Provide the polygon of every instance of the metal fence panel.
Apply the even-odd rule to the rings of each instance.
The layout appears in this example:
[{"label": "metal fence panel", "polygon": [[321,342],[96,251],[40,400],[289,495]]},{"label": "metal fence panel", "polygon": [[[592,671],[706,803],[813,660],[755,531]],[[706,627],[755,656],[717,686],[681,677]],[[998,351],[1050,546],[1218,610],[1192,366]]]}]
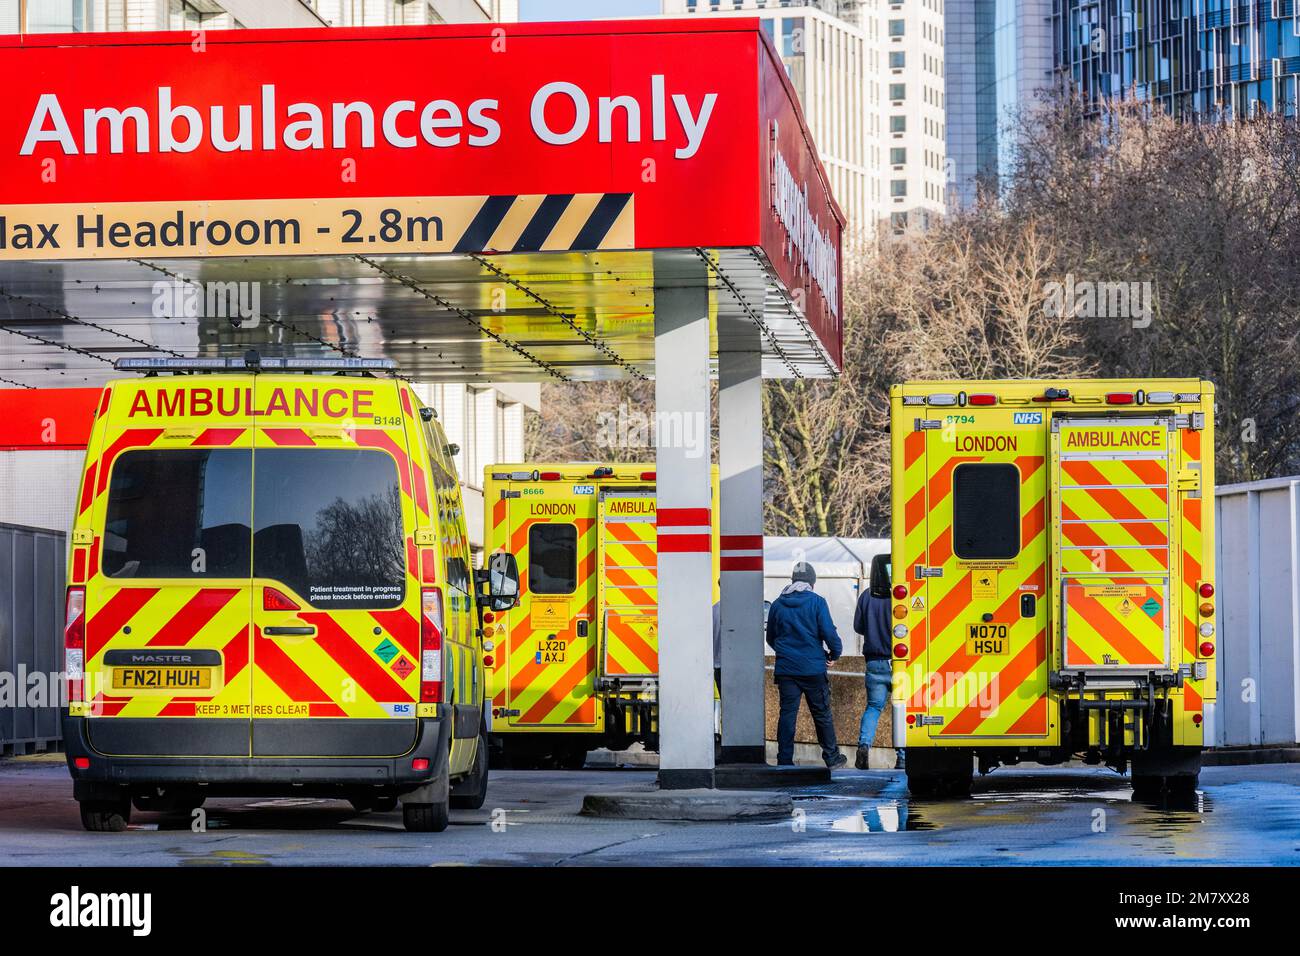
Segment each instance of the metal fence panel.
[{"label": "metal fence panel", "polygon": [[58,672],[62,669],[62,623],[65,582],[65,534],[0,523],[0,754],[25,753],[57,747],[61,739]]},{"label": "metal fence panel", "polygon": [[1224,486],[1216,491],[1217,562],[1216,593],[1219,627],[1219,705],[1218,742],[1220,746],[1295,746],[1300,740],[1300,477]]}]

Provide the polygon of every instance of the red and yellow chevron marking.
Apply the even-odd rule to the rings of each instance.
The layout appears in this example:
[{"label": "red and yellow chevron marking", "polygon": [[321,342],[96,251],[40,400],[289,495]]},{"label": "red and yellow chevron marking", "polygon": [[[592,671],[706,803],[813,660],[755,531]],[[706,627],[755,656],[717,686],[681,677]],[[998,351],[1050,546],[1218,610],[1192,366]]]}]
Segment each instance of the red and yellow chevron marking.
[{"label": "red and yellow chevron marking", "polygon": [[[595,520],[591,517],[567,517],[562,519],[576,527],[578,544],[577,586],[572,595],[556,596],[567,603],[569,618],[568,628],[535,628],[531,617],[534,603],[547,597],[532,594],[528,582],[529,550],[529,529],[541,519],[528,517],[511,526],[507,509],[492,507],[494,546],[507,546],[515,556],[520,569],[521,600],[518,607],[498,617],[509,638],[502,643],[498,634],[493,703],[520,712],[509,719],[510,724],[537,727],[594,723],[596,716],[593,697],[596,672],[596,647]],[[543,649],[551,633],[564,647],[562,658],[550,659]],[[589,621],[587,637],[577,637],[577,621]]]},{"label": "red and yellow chevron marking", "polygon": [[[1047,543],[1046,510],[1047,475],[1044,434],[1025,432],[1011,448],[981,455],[954,454],[954,438],[940,430],[910,431],[901,442],[905,486],[911,493],[903,503],[902,546],[914,559],[895,571],[895,580],[908,583],[905,619],[909,626],[903,697],[908,712],[943,718],[927,730],[931,739],[1008,736],[1045,737],[1050,733],[1047,702],[1048,651],[1044,611],[1031,620],[1020,618],[1020,597],[1028,592],[1041,601],[1045,593]],[[1019,556],[1009,562],[962,561],[954,553],[952,486],[957,467],[972,462],[1015,464],[1021,476]],[[968,625],[982,621],[987,612],[993,622],[1008,625],[1009,643],[1003,654],[972,653],[967,642]],[[982,587],[977,598],[974,583],[976,573],[993,582],[993,593]],[[939,575],[917,580],[917,565],[939,570]],[[918,595],[924,607],[914,606]]]},{"label": "red and yellow chevron marking", "polygon": [[[1205,503],[1210,483],[1210,476],[1203,476],[1201,498],[1186,497],[1182,502],[1181,544],[1182,548],[1181,617],[1181,653],[1183,661],[1192,662],[1202,658],[1199,652],[1200,636],[1198,630],[1200,621],[1198,608],[1201,601],[1197,589],[1202,582],[1211,579],[1206,569],[1211,563],[1206,557],[1206,536],[1204,532]],[[1182,704],[1186,715],[1202,713],[1206,696],[1213,696],[1215,681],[1212,669],[1215,663],[1210,659],[1211,672],[1207,679],[1199,682],[1189,681],[1184,685]],[[1204,468],[1211,468],[1213,463],[1202,458],[1202,433],[1188,429],[1182,433],[1181,452],[1183,464],[1198,463]],[[1184,722],[1180,728],[1187,737],[1195,738],[1198,728]],[[1213,507],[1211,503],[1208,510],[1212,513]]]},{"label": "red and yellow chevron marking", "polygon": [[[658,674],[657,569],[658,538],[652,499],[609,497],[602,502],[600,553],[604,620],[605,673],[612,676],[650,676]],[[651,513],[619,516],[612,512],[621,507],[651,508]]]},{"label": "red and yellow chevron marking", "polygon": [[[415,548],[414,528],[431,524],[428,472],[408,454],[404,427],[414,412],[398,416],[404,386],[357,379],[317,385],[296,376],[241,377],[130,380],[114,384],[101,403],[78,499],[77,528],[93,532],[77,540],[70,557],[70,580],[87,585],[87,673],[101,682],[94,696],[105,716],[398,717],[390,705],[413,703],[419,695],[418,609],[420,580],[437,581],[438,554],[433,547]],[[113,464],[124,452],[145,447],[174,449],[198,447],[255,448],[371,448],[392,455],[401,496],[407,562],[406,597],[400,607],[384,610],[346,609],[318,611],[281,581],[181,579],[138,581],[105,578],[99,568],[103,525]],[[180,648],[216,650],[222,657],[211,689],[196,691],[115,690],[105,656],[114,649]],[[318,387],[334,398],[332,404],[303,400],[302,408],[364,408],[378,420],[401,420],[403,428],[355,427],[352,421],[295,418],[288,412],[257,412],[258,428],[246,415],[265,386],[282,395]],[[262,629],[269,622],[261,607],[262,588],[269,583],[290,596],[303,610],[270,612],[276,624],[314,624],[314,636],[267,636]],[[448,606],[447,635],[467,637],[468,600],[460,607]],[[208,391],[203,406],[213,414],[185,418],[201,390]],[[465,661],[449,649],[448,675],[463,673]],[[459,517],[459,498],[449,500],[441,524]],[[444,539],[464,540],[458,527]],[[365,389],[364,402],[348,398]],[[210,400],[220,390],[225,400]]]},{"label": "red and yellow chevron marking", "polygon": [[[169,585],[165,587],[104,585],[104,601],[87,621],[86,649],[88,688],[95,691],[95,703],[105,705],[96,715],[132,717],[194,716],[196,704],[219,708],[238,707],[248,714],[249,607],[247,590],[236,586]],[[215,649],[223,657],[210,689],[196,692],[164,691],[122,691],[114,688],[114,669],[105,662],[106,653],[116,648],[147,648]]]},{"label": "red and yellow chevron marking", "polygon": [[1167,599],[1162,581],[1149,582],[1130,578],[1090,578],[1080,581],[1073,580],[1065,582],[1065,666],[1105,667],[1110,666],[1154,667],[1165,664],[1165,632],[1168,616]]}]

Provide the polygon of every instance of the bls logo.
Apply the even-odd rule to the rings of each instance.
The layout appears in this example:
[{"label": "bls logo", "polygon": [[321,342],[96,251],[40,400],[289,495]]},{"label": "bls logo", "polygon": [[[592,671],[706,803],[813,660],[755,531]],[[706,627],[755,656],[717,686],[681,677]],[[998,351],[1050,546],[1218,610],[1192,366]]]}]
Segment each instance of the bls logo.
[{"label": "bls logo", "polygon": [[1013,413],[1013,424],[1018,425],[1042,425],[1042,411],[1035,411],[1033,412],[1017,412]]}]

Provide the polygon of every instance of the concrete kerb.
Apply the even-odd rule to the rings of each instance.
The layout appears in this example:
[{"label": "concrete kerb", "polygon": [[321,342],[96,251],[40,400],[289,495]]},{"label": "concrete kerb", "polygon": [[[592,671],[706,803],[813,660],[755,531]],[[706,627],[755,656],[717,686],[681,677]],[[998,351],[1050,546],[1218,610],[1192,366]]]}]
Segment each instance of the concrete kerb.
[{"label": "concrete kerb", "polygon": [[735,821],[789,817],[793,810],[793,800],[789,794],[780,792],[696,789],[692,790],[649,790],[585,795],[581,812],[585,816],[612,818],[696,822]]}]

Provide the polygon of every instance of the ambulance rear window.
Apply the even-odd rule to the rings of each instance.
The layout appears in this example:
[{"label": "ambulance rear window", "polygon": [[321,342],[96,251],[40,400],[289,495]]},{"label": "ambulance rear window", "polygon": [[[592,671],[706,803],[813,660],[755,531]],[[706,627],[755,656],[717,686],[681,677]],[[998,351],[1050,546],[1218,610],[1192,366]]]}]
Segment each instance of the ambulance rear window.
[{"label": "ambulance rear window", "polygon": [[116,458],[111,471],[103,547],[103,573],[111,578],[247,578],[250,569],[251,455],[247,449],[143,449],[126,451]]},{"label": "ambulance rear window", "polygon": [[282,582],[318,609],[373,609],[399,606],[405,594],[406,567],[401,499],[396,461],[383,450],[281,448],[256,451],[253,556],[253,576]]},{"label": "ambulance rear window", "polygon": [[1013,463],[963,463],[954,468],[952,495],[954,513],[953,526],[953,553],[959,558],[973,560],[1011,559],[1020,552],[1020,471]]},{"label": "ambulance rear window", "polygon": [[576,590],[577,532],[573,524],[533,524],[529,530],[529,549],[528,590],[536,594],[570,594]]}]

